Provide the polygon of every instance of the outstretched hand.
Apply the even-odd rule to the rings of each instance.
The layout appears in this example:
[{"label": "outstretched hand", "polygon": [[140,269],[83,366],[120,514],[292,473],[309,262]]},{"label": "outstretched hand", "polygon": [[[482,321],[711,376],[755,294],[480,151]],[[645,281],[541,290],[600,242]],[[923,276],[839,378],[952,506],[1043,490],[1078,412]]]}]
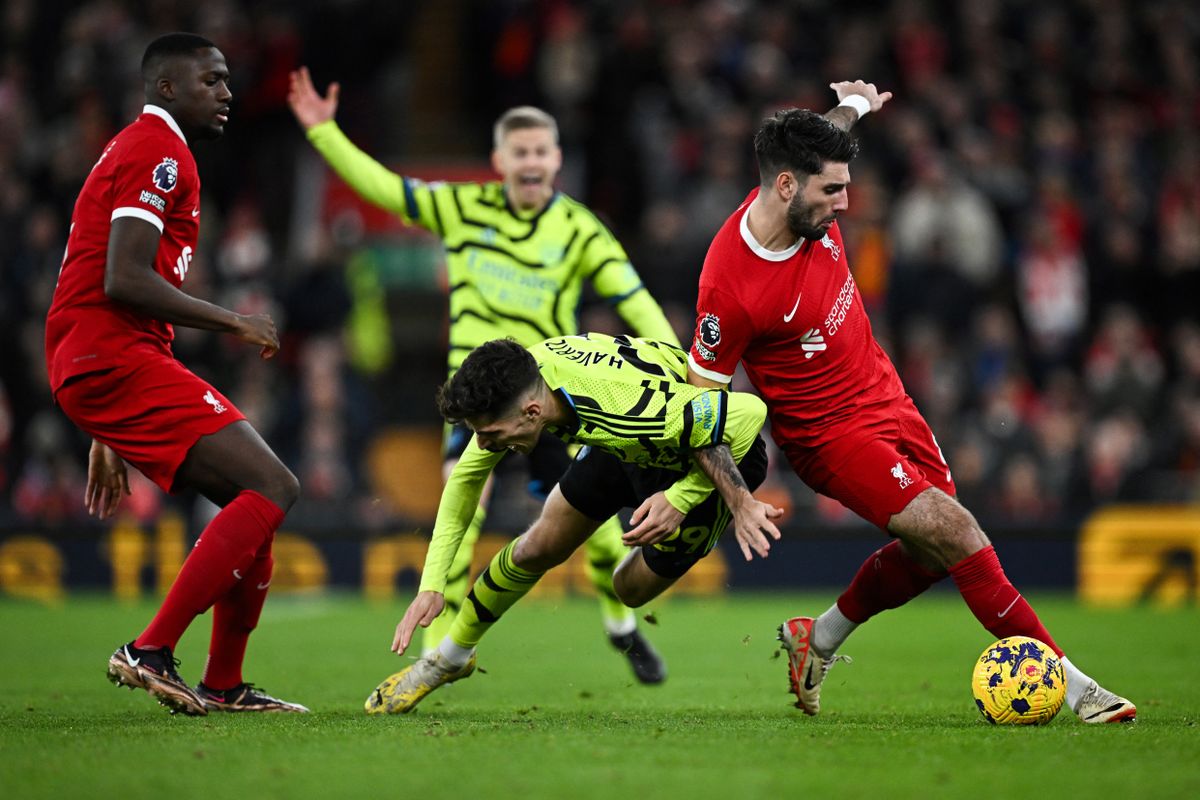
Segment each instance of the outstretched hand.
[{"label": "outstretched hand", "polygon": [[845,81],[830,83],[829,87],[835,91],[839,102],[851,95],[859,95],[865,98],[870,104],[870,110],[877,113],[893,96],[892,92],[879,92],[875,84],[865,82],[861,80],[854,81]]},{"label": "outstretched hand", "polygon": [[287,97],[288,103],[296,118],[305,130],[334,118],[337,107],[340,87],[336,81],[329,85],[327,95],[323,96],[317,92],[307,68],[303,66],[289,73],[289,89]]},{"label": "outstretched hand", "polygon": [[781,533],[771,520],[781,518],[784,513],[782,509],[751,498],[734,510],[733,519],[736,540],[746,561],[751,561],[754,553],[765,559],[769,555],[770,545],[769,537],[777,541],[781,539]]},{"label": "outstretched hand", "polygon": [[117,453],[107,446],[97,441],[93,441],[90,451],[85,496],[85,506],[89,514],[104,520],[116,512],[123,495],[131,495],[125,463]]},{"label": "outstretched hand", "polygon": [[418,594],[409,606],[403,618],[397,626],[391,648],[397,655],[402,655],[410,644],[417,626],[425,628],[439,615],[444,607],[444,598],[442,592],[424,591]]}]

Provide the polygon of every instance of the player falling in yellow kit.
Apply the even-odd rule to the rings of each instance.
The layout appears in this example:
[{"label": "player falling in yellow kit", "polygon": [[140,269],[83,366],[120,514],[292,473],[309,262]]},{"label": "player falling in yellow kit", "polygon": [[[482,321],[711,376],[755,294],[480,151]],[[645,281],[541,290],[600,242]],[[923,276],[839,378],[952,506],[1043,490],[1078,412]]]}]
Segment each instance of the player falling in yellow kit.
[{"label": "player falling in yellow kit", "polygon": [[542,512],[531,528],[499,552],[475,584],[438,648],[382,682],[365,702],[368,714],[407,713],[435,688],[471,675],[475,667],[475,647],[491,626],[551,568],[565,560],[597,527],[623,507],[634,507],[634,526],[623,538],[634,548],[616,570],[613,583],[620,598],[634,607],[646,603],[666,589],[712,549],[731,520],[744,557],[767,556],[781,510],[754,499],[751,492],[766,475],[765,445],[758,434],[765,418],[765,404],[754,395],[688,385],[686,352],[670,343],[591,333],[552,339],[527,349],[510,339],[489,342],[474,350],[439,393],[438,408],[448,421],[466,423],[476,434],[450,475],[441,500],[419,592],[396,629],[392,650],[402,655],[418,625],[428,625],[442,611],[445,577],[493,467],[510,450],[527,453],[548,433],[570,443],[586,445],[549,494]]},{"label": "player falling in yellow kit", "polygon": [[[350,142],[334,121],[340,87],[333,82],[324,97],[317,92],[305,67],[291,73],[288,101],[307,138],[338,174],[364,199],[438,235],[445,245],[450,292],[449,375],[454,374],[472,349],[492,339],[510,337],[525,346],[578,331],[576,312],[585,280],[610,303],[637,335],[677,344],[678,340],[659,306],[647,291],[618,241],[587,207],[553,188],[562,160],[554,118],[535,107],[517,107],[506,112],[495,125],[492,164],[503,180],[485,183],[428,183],[393,173]],[[637,629],[635,615],[615,597],[611,573],[625,553],[620,523],[615,517],[601,526],[587,544],[587,574],[597,592],[609,641],[627,656],[639,681],[656,684],[666,678],[666,665]],[[490,482],[458,551],[445,588],[446,612],[425,635],[427,652],[440,641],[465,597],[473,548],[484,521]],[[543,500],[571,461],[565,445],[549,436],[527,455],[531,491]],[[470,431],[461,425],[446,429],[443,475],[447,477],[470,440]]]}]

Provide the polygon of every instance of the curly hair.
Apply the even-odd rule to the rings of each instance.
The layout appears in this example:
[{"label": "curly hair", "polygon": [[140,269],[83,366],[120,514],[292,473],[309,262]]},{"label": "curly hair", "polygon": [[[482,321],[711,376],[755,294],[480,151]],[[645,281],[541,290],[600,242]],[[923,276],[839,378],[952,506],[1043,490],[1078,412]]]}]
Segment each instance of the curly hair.
[{"label": "curly hair", "polygon": [[467,357],[457,372],[438,390],[436,399],[439,412],[448,422],[455,423],[471,417],[494,419],[506,412],[523,394],[535,386],[541,379],[539,367],[532,354],[512,338],[489,341],[473,350]]},{"label": "curly hair", "polygon": [[858,153],[858,142],[821,115],[809,110],[793,108],[779,111],[764,122],[754,137],[754,147],[759,166],[761,180],[766,184],[782,171],[789,171],[806,175],[815,175],[821,172],[826,161],[849,163]]}]

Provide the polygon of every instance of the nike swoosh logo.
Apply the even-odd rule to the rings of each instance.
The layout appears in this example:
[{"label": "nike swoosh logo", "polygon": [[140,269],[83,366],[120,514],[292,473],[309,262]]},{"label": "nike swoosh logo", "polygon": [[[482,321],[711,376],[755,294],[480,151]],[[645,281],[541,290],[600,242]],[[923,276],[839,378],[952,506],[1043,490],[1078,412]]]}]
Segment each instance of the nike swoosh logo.
[{"label": "nike swoosh logo", "polygon": [[133,658],[129,652],[127,645],[123,649],[127,660],[130,666],[135,667],[140,663],[140,658]]},{"label": "nike swoosh logo", "polygon": [[198,216],[200,212],[199,208],[192,210],[191,214],[193,218]]},{"label": "nike swoosh logo", "polygon": [[263,590],[267,589],[270,585],[270,581],[265,582],[257,584],[257,590]]},{"label": "nike swoosh logo", "polygon": [[810,661],[809,668],[806,672],[804,682],[805,689],[810,691],[816,687],[816,684],[811,682],[811,678],[814,664],[816,663],[815,659]]},{"label": "nike swoosh logo", "polygon": [[233,573],[233,574],[236,579],[242,579],[242,575],[240,574],[239,570],[235,569],[234,568]]},{"label": "nike swoosh logo", "polygon": [[1007,608],[997,614],[997,618],[1003,618],[1015,605],[1021,596],[1018,594],[1016,598],[1011,602]]},{"label": "nike swoosh logo", "polygon": [[1118,702],[1106,708],[1085,717],[1084,720],[1089,720],[1106,713],[1114,712],[1122,707],[1125,703]]},{"label": "nike swoosh logo", "polygon": [[802,293],[798,294],[794,307],[789,314],[784,315],[783,319],[785,323],[790,322],[794,316],[798,308]]}]

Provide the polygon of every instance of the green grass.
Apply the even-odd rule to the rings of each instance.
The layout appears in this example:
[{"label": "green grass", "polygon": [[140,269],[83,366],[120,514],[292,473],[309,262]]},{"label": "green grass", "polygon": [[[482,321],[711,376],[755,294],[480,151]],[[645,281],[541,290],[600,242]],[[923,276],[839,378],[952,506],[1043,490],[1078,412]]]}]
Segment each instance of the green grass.
[{"label": "green grass", "polygon": [[[311,716],[172,718],[144,693],[114,689],[103,677],[106,656],[150,619],[153,604],[120,605],[103,598],[74,598],[57,608],[1,599],[0,792],[6,797],[228,798],[383,797],[450,798],[783,798],[799,796],[916,798],[994,795],[1200,797],[1200,687],[1200,612],[1142,609],[1103,611],[1083,609],[1063,595],[1031,598],[1074,662],[1138,703],[1141,718],[1135,726],[1083,726],[1068,710],[1044,729],[991,727],[974,710],[968,683],[973,661],[989,640],[954,594],[941,593],[922,598],[861,628],[844,648],[856,661],[837,665],[825,685],[822,716],[808,719],[790,706],[783,661],[775,657],[774,628],[785,615],[826,608],[833,595],[750,595],[704,600],[674,598],[653,605],[658,624],[645,629],[670,663],[670,678],[661,687],[636,686],[623,660],[604,643],[594,604],[582,599],[529,601],[513,610],[483,645],[480,674],[433,694],[412,716],[366,718],[361,703],[374,684],[406,662],[387,651],[402,605],[371,605],[354,597],[272,598],[251,647],[247,677],[280,696],[309,704]],[[178,648],[184,676],[197,680],[207,642],[207,618],[200,619]]]}]

